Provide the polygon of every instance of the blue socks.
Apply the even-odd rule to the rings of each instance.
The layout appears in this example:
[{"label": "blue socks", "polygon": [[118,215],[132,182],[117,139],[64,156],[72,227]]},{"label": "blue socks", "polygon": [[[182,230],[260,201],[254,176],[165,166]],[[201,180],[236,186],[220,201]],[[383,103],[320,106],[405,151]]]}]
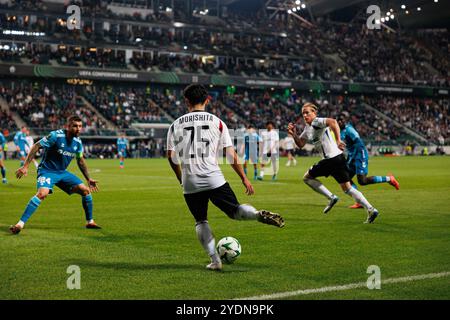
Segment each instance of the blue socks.
[{"label": "blue socks", "polygon": [[2,166],[1,171],[2,178],[6,178],[6,172],[5,167],[4,169]]},{"label": "blue socks", "polygon": [[93,219],[93,199],[91,194],[86,195],[88,196],[83,196],[82,199],[82,203],[85,213],[86,220],[89,222],[89,221]]},{"label": "blue socks", "polygon": [[244,172],[246,176],[247,174],[247,169],[248,168],[244,167]]},{"label": "blue socks", "polygon": [[28,221],[28,220],[31,216],[34,213],[41,203],[41,201],[38,197],[34,196],[29,202],[20,220],[24,222],[24,223]]},{"label": "blue socks", "polygon": [[254,177],[255,179],[258,175],[258,170],[256,169],[254,169]]},{"label": "blue socks", "polygon": [[373,176],[373,183],[380,183],[387,182],[388,180],[386,176]]}]

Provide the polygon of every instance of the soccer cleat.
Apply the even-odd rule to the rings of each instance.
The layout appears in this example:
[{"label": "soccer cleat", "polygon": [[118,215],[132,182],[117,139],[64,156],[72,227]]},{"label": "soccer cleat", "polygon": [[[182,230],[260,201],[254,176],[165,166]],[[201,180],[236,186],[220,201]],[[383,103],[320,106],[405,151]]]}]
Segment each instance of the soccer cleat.
[{"label": "soccer cleat", "polygon": [[94,222],[90,222],[92,223],[87,223],[86,226],[87,229],[101,229],[101,227]]},{"label": "soccer cleat", "polygon": [[284,227],[285,223],[284,220],[279,214],[264,210],[262,210],[257,212],[258,220],[259,222],[271,225],[277,226],[281,228]]},{"label": "soccer cleat", "polygon": [[277,180],[277,176],[275,173],[272,177],[272,181],[276,181]]},{"label": "soccer cleat", "polygon": [[369,210],[368,211],[368,215],[367,220],[363,223],[373,223],[375,219],[376,219],[379,214],[377,210],[378,209],[373,208]]},{"label": "soccer cleat", "polygon": [[222,263],[220,262],[213,262],[209,264],[205,267],[209,270],[216,271],[221,271],[222,269]]},{"label": "soccer cleat", "polygon": [[263,177],[259,176],[257,176],[256,179],[262,181],[263,179]]},{"label": "soccer cleat", "polygon": [[361,204],[357,203],[354,204],[348,207],[351,209],[359,209],[364,208]]},{"label": "soccer cleat", "polygon": [[398,182],[392,174],[390,177],[389,175],[390,179],[389,184],[396,188],[396,190],[399,190],[399,184]]},{"label": "soccer cleat", "polygon": [[7,184],[7,179],[5,178],[3,178],[2,181],[3,184]]},{"label": "soccer cleat", "polygon": [[334,205],[338,202],[339,199],[340,198],[334,195],[333,196],[328,205],[324,208],[323,213],[326,214],[332,209]]},{"label": "soccer cleat", "polygon": [[13,234],[19,234],[22,229],[23,228],[17,225],[11,225],[9,228],[10,232]]}]

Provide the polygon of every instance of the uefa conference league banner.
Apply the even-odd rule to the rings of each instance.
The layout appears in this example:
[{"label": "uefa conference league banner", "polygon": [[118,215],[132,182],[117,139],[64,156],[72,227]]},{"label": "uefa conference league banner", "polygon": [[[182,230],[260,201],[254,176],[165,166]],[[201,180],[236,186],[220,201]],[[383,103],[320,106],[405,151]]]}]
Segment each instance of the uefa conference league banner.
[{"label": "uefa conference league banner", "polygon": [[18,63],[0,63],[0,75],[5,76],[55,78],[72,79],[69,83],[76,84],[90,84],[93,82],[84,80],[91,80],[141,82],[167,84],[178,84],[185,85],[193,83],[197,83],[206,85],[225,86],[232,86],[259,89],[267,88],[286,89],[294,89],[302,91],[307,91],[324,94],[329,93],[340,93],[344,94],[359,93],[366,93],[405,94],[423,96],[449,96],[450,88],[444,88],[420,86],[404,86],[384,84],[350,83],[339,82],[298,80],[281,79],[251,78],[232,76],[197,74],[190,74],[170,72],[155,72],[133,71],[117,69],[108,69],[86,68],[40,65],[25,65]]}]

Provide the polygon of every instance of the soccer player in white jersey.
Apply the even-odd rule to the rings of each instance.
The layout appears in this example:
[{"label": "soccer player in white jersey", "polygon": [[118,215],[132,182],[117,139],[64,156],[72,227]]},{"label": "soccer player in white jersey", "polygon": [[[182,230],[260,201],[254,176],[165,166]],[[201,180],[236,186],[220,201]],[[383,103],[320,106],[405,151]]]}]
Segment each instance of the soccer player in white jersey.
[{"label": "soccer player in white jersey", "polygon": [[[361,192],[352,187],[346,164],[346,160],[342,150],[345,149],[345,144],[340,139],[340,129],[336,120],[331,118],[323,118],[317,117],[317,107],[311,103],[305,103],[302,108],[302,114],[306,124],[304,131],[299,137],[295,126],[292,122],[288,126],[288,133],[292,135],[298,147],[301,148],[305,145],[307,141],[312,141],[317,149],[322,151],[323,159],[309,169],[305,174],[303,179],[305,183],[315,191],[323,195],[329,199],[329,203],[325,208],[323,212],[327,214],[337,202],[339,198],[328,190],[317,178],[321,176],[332,176],[340,185],[343,191],[350,196],[367,210],[368,216],[365,223],[372,223],[378,215],[378,211],[370,204]],[[331,133],[333,133],[336,140],[332,138]]]},{"label": "soccer player in white jersey", "polygon": [[211,262],[206,267],[211,270],[222,270],[222,264],[215,247],[215,240],[207,219],[207,210],[209,200],[231,218],[238,220],[256,220],[260,222],[281,227],[285,226],[281,215],[264,210],[259,211],[250,205],[239,203],[233,191],[224,177],[218,164],[218,160],[224,148],[228,160],[234,170],[240,177],[248,195],[252,195],[254,190],[252,185],[244,173],[237,156],[226,124],[214,115],[204,110],[210,99],[207,90],[202,85],[192,84],[185,88],[184,96],[189,112],[175,120],[169,128],[167,139],[167,155],[170,165],[183,189],[186,203],[196,222],[195,227],[198,238],[206,253],[210,256]]},{"label": "soccer player in white jersey", "polygon": [[[26,140],[28,144],[29,145],[25,145],[25,152],[27,156],[31,148],[34,144],[34,140],[30,133],[29,129],[27,129],[26,134]],[[32,160],[37,170],[39,164],[35,158],[32,159]]]},{"label": "soccer player in white jersey", "polygon": [[294,167],[295,166],[297,165],[297,161],[295,158],[295,142],[293,137],[291,136],[293,135],[288,134],[288,136],[284,139],[285,149],[287,153],[288,159],[286,166],[290,166],[291,164],[292,163]]},{"label": "soccer player in white jersey", "polygon": [[264,169],[265,165],[269,163],[269,158],[273,166],[272,167],[273,171],[272,180],[277,180],[278,164],[279,140],[279,136],[278,132],[274,128],[274,124],[271,120],[266,123],[266,130],[261,131],[262,145],[263,145],[262,150],[262,155],[261,168],[260,173],[259,180],[263,180],[264,176]]}]

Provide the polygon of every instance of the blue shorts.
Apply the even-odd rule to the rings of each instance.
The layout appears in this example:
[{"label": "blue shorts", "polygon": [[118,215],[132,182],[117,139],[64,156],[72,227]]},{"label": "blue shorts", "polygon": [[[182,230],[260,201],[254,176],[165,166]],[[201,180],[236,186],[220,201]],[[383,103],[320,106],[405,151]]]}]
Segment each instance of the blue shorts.
[{"label": "blue shorts", "polygon": [[366,157],[359,157],[351,160],[347,165],[349,169],[350,173],[358,175],[367,175],[368,173],[368,158]]},{"label": "blue shorts", "polygon": [[119,150],[118,153],[119,157],[126,157],[127,153],[126,155],[126,150]]},{"label": "blue shorts", "polygon": [[72,190],[77,185],[83,184],[82,180],[70,172],[66,171],[60,173],[43,170],[39,170],[37,180],[37,189],[42,188],[46,188],[50,189],[50,193],[53,193],[53,185],[57,186],[69,195],[73,193]]}]

